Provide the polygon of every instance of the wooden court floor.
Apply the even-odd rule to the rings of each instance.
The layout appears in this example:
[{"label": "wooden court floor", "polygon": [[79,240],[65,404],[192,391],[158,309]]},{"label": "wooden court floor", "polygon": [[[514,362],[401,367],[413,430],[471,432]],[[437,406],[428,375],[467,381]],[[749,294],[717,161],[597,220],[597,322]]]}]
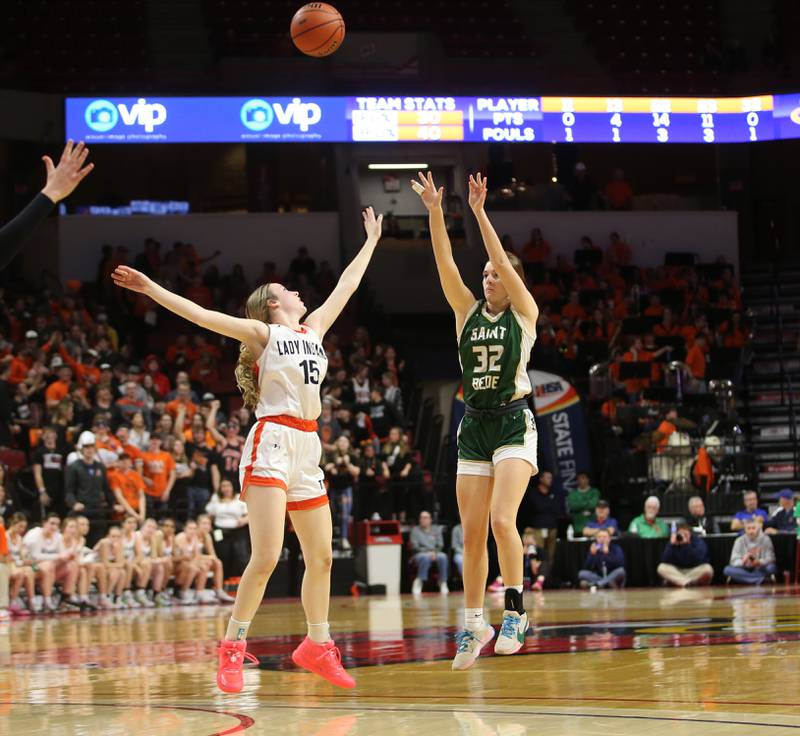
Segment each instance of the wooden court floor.
[{"label": "wooden court floor", "polygon": [[[331,618],[337,642],[358,683],[355,691],[341,691],[293,667],[288,655],[305,631],[303,615],[296,601],[265,603],[252,627],[249,648],[261,662],[245,673],[246,688],[240,695],[222,695],[215,688],[215,643],[224,631],[229,609],[218,607],[158,609],[15,621],[0,628],[0,736],[140,734],[296,734],[300,736],[406,736],[519,736],[643,734],[650,736],[738,736],[800,734],[800,596],[797,589],[712,588],[683,591],[661,589],[595,593],[571,591],[526,595],[526,604],[535,624],[521,653],[510,657],[483,656],[469,672],[452,673],[453,636],[462,603],[460,595],[335,600]],[[500,598],[492,612],[492,622],[498,624]]]}]

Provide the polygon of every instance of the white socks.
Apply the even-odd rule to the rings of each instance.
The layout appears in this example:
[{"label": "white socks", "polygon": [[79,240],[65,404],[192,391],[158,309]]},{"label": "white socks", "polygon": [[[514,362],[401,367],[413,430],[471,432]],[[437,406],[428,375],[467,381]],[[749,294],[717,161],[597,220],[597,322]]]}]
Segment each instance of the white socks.
[{"label": "white socks", "polygon": [[237,641],[246,639],[251,622],[240,622],[231,617],[228,624],[227,630],[224,638],[229,641]]},{"label": "white socks", "polygon": [[523,593],[524,586],[522,585],[518,585],[516,586],[506,586],[506,590],[515,590],[521,594],[522,593]]},{"label": "white socks", "polygon": [[479,631],[484,625],[483,612],[483,608],[464,608],[464,624],[466,630],[473,631]]},{"label": "white socks", "polygon": [[329,623],[327,622],[313,624],[307,621],[308,636],[315,644],[324,644],[330,640],[330,636]]}]

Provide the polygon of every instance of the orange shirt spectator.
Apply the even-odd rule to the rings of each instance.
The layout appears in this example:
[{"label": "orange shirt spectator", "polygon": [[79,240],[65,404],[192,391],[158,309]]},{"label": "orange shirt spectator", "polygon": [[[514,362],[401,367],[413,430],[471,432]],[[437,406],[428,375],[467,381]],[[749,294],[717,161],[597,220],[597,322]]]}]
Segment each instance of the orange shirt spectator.
[{"label": "orange shirt spectator", "polygon": [[665,418],[659,425],[656,431],[658,439],[656,441],[657,452],[663,451],[668,445],[669,436],[677,430],[677,428],[670,420]]},{"label": "orange shirt spectator", "polygon": [[578,292],[574,291],[570,293],[569,302],[562,308],[561,313],[562,317],[575,321],[585,319],[586,315],[584,308],[580,305]]},{"label": "orange shirt spectator", "polygon": [[108,472],[108,480],[109,486],[112,491],[119,490],[126,503],[137,513],[141,511],[140,504],[140,493],[143,492],[147,493],[148,488],[142,476],[135,470],[128,468],[127,470],[121,469],[113,470]]},{"label": "orange shirt spectator", "polygon": [[559,288],[548,280],[544,283],[534,285],[531,290],[532,294],[539,305],[551,303],[559,299],[560,293]]},{"label": "orange shirt spectator", "polygon": [[177,398],[166,404],[166,409],[169,414],[172,415],[173,419],[177,417],[179,409],[182,405],[185,409],[185,420],[190,422],[198,410],[198,406],[190,400]]},{"label": "orange shirt spectator", "polygon": [[85,385],[85,384],[98,385],[100,378],[100,370],[95,364],[86,364],[82,363],[76,365],[76,375],[79,382]]},{"label": "orange shirt spectator", "polygon": [[130,431],[129,427],[125,425],[121,425],[117,430],[115,437],[120,446],[120,452],[128,455],[135,466],[137,462],[142,460],[142,450],[129,442],[130,435]]},{"label": "orange shirt spectator", "polygon": [[[203,442],[208,449],[215,449],[217,443],[209,430],[205,430]],[[184,430],[184,439],[186,443],[194,443],[195,441],[193,430],[190,428]]]},{"label": "orange shirt spectator", "polygon": [[539,228],[533,228],[530,239],[522,248],[521,259],[524,262],[534,264],[545,264],[549,261],[552,251],[550,244],[544,239]]},{"label": "orange shirt spectator", "polygon": [[562,327],[556,331],[555,338],[556,346],[566,360],[575,360],[577,357],[578,342],[582,340],[580,332],[571,326],[569,320],[565,319],[562,322]]},{"label": "orange shirt spectator", "polygon": [[121,444],[114,436],[107,433],[107,427],[105,436],[102,439],[96,431],[96,447],[99,449],[104,449],[114,453],[119,454],[124,450]]},{"label": "orange shirt spectator", "polygon": [[633,192],[621,169],[615,169],[612,176],[612,180],[606,185],[605,192],[606,200],[610,209],[615,210],[627,210],[632,208]]},{"label": "orange shirt spectator", "polygon": [[175,342],[167,348],[166,359],[168,364],[175,364],[180,358],[186,363],[194,361],[197,357],[196,353],[189,343],[186,335],[179,335]]},{"label": "orange shirt spectator", "polygon": [[146,451],[142,453],[143,465],[143,477],[152,482],[144,489],[147,495],[155,497],[161,497],[166,490],[169,482],[170,476],[176,468],[175,460],[170,453],[160,450],[160,438],[155,438],[158,439],[159,449]]},{"label": "orange shirt spectator", "polygon": [[693,346],[696,337],[699,331],[692,325],[684,325],[680,330],[680,334],[684,339],[686,343],[687,350]]},{"label": "orange shirt spectator", "polygon": [[22,383],[26,380],[30,366],[25,359],[19,356],[15,356],[11,362],[9,375],[7,380],[10,384],[15,385]]},{"label": "orange shirt spectator", "polygon": [[143,460],[143,452],[137,447],[133,445],[129,444],[121,444],[122,453],[123,452],[129,455],[134,463],[140,460]]},{"label": "orange shirt spectator", "polygon": [[62,365],[58,371],[59,378],[48,386],[45,393],[46,404],[48,408],[52,408],[69,395],[72,372],[70,368]]},{"label": "orange shirt spectator", "polygon": [[685,362],[694,378],[699,379],[704,379],[706,371],[706,359],[704,349],[703,350],[705,339],[697,339],[687,353]]},{"label": "orange shirt spectator", "polygon": [[[652,362],[654,354],[642,348],[638,338],[637,339],[630,351],[626,352],[623,356],[623,362]],[[649,387],[652,379],[648,378],[637,379],[629,378],[624,381],[626,392],[629,394],[637,393]],[[639,346],[637,350],[637,342]]]},{"label": "orange shirt spectator", "polygon": [[186,381],[181,381],[177,384],[176,391],[176,398],[166,404],[166,411],[175,419],[177,416],[180,408],[183,407],[185,411],[184,421],[190,422],[198,410],[198,406],[192,401],[192,390],[190,384]]}]

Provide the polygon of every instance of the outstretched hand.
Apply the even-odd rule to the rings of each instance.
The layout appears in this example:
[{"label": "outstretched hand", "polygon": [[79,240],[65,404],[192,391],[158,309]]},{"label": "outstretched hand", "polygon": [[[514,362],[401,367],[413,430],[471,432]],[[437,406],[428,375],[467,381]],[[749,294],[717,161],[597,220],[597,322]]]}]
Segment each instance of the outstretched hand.
[{"label": "outstretched hand", "polygon": [[488,180],[479,173],[476,176],[470,175],[469,180],[469,194],[468,203],[473,212],[477,212],[483,209],[488,191],[487,186]]},{"label": "outstretched hand", "polygon": [[380,239],[382,232],[382,225],[383,215],[381,214],[376,217],[372,207],[367,207],[362,213],[365,230],[368,238],[376,241]]},{"label": "outstretched hand", "polygon": [[112,279],[117,286],[139,293],[146,293],[153,283],[149,277],[142,273],[127,266],[121,265],[116,268],[112,274]]},{"label": "outstretched hand", "polygon": [[55,203],[67,197],[77,186],[94,168],[94,163],[85,164],[89,151],[81,141],[75,146],[70,138],[66,144],[57,167],[49,156],[43,156],[47,174],[47,183],[41,192]]},{"label": "outstretched hand", "polygon": [[432,175],[428,170],[427,175],[420,172],[418,172],[419,181],[415,180],[411,180],[411,185],[415,192],[417,192],[426,208],[430,211],[441,206],[444,188],[441,187],[437,189],[434,183]]}]

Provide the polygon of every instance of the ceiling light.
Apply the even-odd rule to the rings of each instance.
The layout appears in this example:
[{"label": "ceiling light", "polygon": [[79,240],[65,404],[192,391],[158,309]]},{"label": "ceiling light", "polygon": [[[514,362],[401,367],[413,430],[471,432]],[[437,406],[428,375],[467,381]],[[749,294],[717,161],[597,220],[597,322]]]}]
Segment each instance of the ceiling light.
[{"label": "ceiling light", "polygon": [[425,170],[429,168],[428,163],[371,163],[367,165],[369,170]]}]

